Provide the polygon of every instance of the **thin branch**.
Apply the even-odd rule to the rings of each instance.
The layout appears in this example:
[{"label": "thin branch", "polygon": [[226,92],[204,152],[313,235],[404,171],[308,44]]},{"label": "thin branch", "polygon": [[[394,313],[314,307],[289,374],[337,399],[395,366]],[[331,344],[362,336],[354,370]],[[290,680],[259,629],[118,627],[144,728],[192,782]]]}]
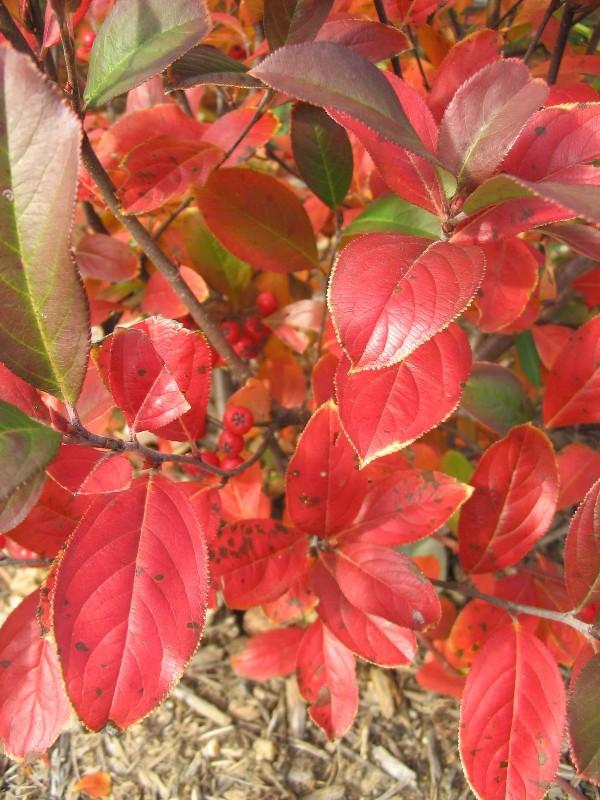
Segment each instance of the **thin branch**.
[{"label": "thin branch", "polygon": [[568,796],[574,800],[586,800],[586,797],[574,787],[565,779],[557,775],[553,780],[553,783],[567,793]]},{"label": "thin branch", "polygon": [[456,37],[459,42],[464,37],[464,31],[456,13],[455,9],[451,7],[448,11],[448,15]]},{"label": "thin branch", "polygon": [[487,27],[494,29],[498,26],[499,22],[500,14],[500,0],[487,0],[486,9],[486,23]]},{"label": "thin branch", "polygon": [[35,62],[37,67],[38,63],[28,43],[13,19],[5,5],[4,0],[0,6],[0,31],[17,51],[25,54],[31,57]]},{"label": "thin branch", "polygon": [[82,201],[82,204],[87,225],[95,233],[109,234],[109,232],[90,201]]},{"label": "thin branch", "polygon": [[[374,0],[374,4],[379,20],[382,24],[389,25],[389,20],[384,5],[383,0]],[[392,65],[393,72],[399,77],[402,78],[402,68],[398,56],[391,56],[390,60]]]},{"label": "thin branch", "polygon": [[72,106],[79,117],[83,117],[82,108],[81,96],[77,71],[77,65],[75,55],[74,41],[72,25],[70,16],[62,2],[57,2],[50,0],[58,25],[64,54],[68,85],[67,90],[71,95]]},{"label": "thin branch", "polygon": [[297,415],[293,412],[288,412],[274,417],[264,433],[261,443],[257,449],[251,456],[236,467],[229,470],[225,470],[207,463],[198,456],[160,452],[144,445],[135,439],[131,440],[118,439],[93,433],[85,428],[78,420],[76,414],[72,416],[69,433],[64,436],[65,443],[84,445],[118,453],[131,453],[142,457],[149,461],[155,466],[168,462],[191,465],[204,472],[226,479],[239,474],[247,469],[259,460],[274,440],[277,430],[290,424],[297,422]]},{"label": "thin branch", "polygon": [[406,26],[406,30],[412,45],[418,68],[424,85],[427,91],[431,91],[431,86],[425,72],[418,48],[418,43],[411,26],[407,24]]},{"label": "thin branch", "polygon": [[184,199],[158,227],[152,234],[155,241],[158,241],[163,234],[181,213],[192,204],[194,198],[191,196]]},{"label": "thin branch", "polygon": [[551,1],[545,12],[544,16],[529,45],[523,57],[524,64],[527,64],[534,52],[549,21],[554,12],[559,7],[559,0],[551,0]]},{"label": "thin branch", "polygon": [[563,612],[522,604],[480,592],[474,587],[467,583],[432,579],[432,583],[436,586],[457,592],[466,597],[483,600],[491,604],[502,608],[512,614],[523,613],[540,618],[558,622],[569,626],[588,638],[593,639],[600,639],[600,631],[596,625],[587,623],[578,619],[570,612]]},{"label": "thin branch", "polygon": [[568,37],[573,23],[574,7],[567,1],[564,6],[558,37],[552,53],[552,57],[548,73],[547,82],[551,85],[555,84],[557,79],[565,49],[568,41]]}]

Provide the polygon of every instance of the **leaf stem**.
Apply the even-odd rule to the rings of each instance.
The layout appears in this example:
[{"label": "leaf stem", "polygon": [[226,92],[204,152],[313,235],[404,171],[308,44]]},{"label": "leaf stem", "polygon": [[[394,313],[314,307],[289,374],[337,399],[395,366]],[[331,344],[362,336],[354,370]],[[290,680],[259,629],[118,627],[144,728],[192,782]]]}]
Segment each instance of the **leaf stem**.
[{"label": "leaf stem", "polygon": [[406,23],[406,31],[411,42],[419,71],[424,85],[427,91],[431,91],[431,86],[426,75],[421,58],[418,48],[418,42],[410,25]]},{"label": "leaf stem", "polygon": [[523,613],[540,618],[562,623],[571,627],[590,639],[600,639],[600,631],[596,625],[584,622],[576,618],[572,612],[561,612],[515,602],[481,592],[468,583],[439,580],[434,579],[430,581],[436,586],[457,592],[468,598],[480,599],[504,609],[512,614]]}]

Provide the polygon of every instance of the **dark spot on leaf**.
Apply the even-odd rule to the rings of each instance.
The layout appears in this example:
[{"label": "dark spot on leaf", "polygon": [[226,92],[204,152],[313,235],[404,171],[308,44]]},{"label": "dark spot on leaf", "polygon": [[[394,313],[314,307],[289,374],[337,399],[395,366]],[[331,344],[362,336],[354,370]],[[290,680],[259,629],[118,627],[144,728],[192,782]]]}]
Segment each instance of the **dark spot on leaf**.
[{"label": "dark spot on leaf", "polygon": [[137,371],[138,376],[142,377],[146,375],[148,370],[141,368]]},{"label": "dark spot on leaf", "polygon": [[546,127],[544,126],[536,126],[534,130],[536,136],[541,136],[545,134],[546,132]]},{"label": "dark spot on leaf", "polygon": [[11,665],[11,661],[8,659],[4,659],[0,661],[0,666],[5,669],[9,667]]},{"label": "dark spot on leaf", "polygon": [[160,581],[164,580],[164,575],[160,574],[156,574],[154,577],[155,582],[156,581]]},{"label": "dark spot on leaf", "polygon": [[96,696],[99,697],[103,694],[103,689],[101,688],[96,688],[95,691]]},{"label": "dark spot on leaf", "polygon": [[80,641],[80,642],[75,643],[75,649],[79,651],[84,652],[89,651],[89,650],[88,646],[84,643]]},{"label": "dark spot on leaf", "polygon": [[191,629],[198,630],[200,629],[200,624],[195,621],[191,621],[186,624],[186,627]]}]

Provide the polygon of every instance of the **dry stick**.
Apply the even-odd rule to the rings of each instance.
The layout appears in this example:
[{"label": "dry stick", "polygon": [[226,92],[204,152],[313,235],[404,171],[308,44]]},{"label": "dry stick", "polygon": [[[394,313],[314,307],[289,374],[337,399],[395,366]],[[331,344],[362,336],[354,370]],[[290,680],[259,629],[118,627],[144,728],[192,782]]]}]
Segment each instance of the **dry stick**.
[{"label": "dry stick", "polygon": [[436,586],[460,593],[466,597],[483,600],[506,610],[510,613],[524,613],[529,615],[562,623],[571,627],[590,639],[600,639],[600,631],[596,625],[583,622],[575,617],[571,612],[559,612],[506,600],[502,598],[480,592],[474,587],[466,583],[433,579],[431,582]]},{"label": "dry stick", "polygon": [[[390,23],[382,0],[374,0],[374,5],[379,19],[381,23],[387,25]],[[390,59],[393,71],[398,77],[402,78],[402,68],[398,56],[392,56]]]},{"label": "dry stick", "polygon": [[24,559],[8,557],[0,558],[0,568],[7,567],[44,567],[52,564],[53,559],[48,558],[28,559]]},{"label": "dry stick", "polygon": [[487,0],[486,9],[486,23],[488,27],[493,29],[497,27],[499,23],[500,11],[500,0]]},{"label": "dry stick", "polygon": [[567,795],[575,800],[586,800],[585,796],[574,787],[565,779],[557,775],[553,780],[553,783],[567,793]]},{"label": "dry stick", "polygon": [[568,1],[564,7],[557,41],[553,51],[547,79],[548,84],[552,85],[556,83],[560,67],[571,28],[573,23],[574,8]]},{"label": "dry stick", "polygon": [[516,2],[499,18],[497,23],[491,27],[494,29],[498,29],[506,19],[512,15],[520,6],[523,2],[523,0],[516,0]]},{"label": "dry stick", "polygon": [[552,0],[547,8],[543,18],[523,57],[524,64],[527,64],[534,52],[545,29],[545,28],[554,12],[559,7],[559,0]]},{"label": "dry stick", "polygon": [[38,63],[29,45],[4,4],[4,0],[0,6],[0,31],[8,40],[17,51],[27,54],[34,60],[36,64]]}]

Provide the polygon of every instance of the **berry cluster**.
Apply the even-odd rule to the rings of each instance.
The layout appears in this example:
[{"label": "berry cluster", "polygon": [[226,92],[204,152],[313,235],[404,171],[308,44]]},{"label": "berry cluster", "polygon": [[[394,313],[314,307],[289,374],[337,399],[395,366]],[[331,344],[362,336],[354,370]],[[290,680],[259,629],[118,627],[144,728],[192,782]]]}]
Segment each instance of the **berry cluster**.
[{"label": "berry cluster", "polygon": [[247,359],[256,357],[269,335],[269,328],[263,323],[262,318],[268,316],[276,311],[278,307],[277,299],[271,290],[257,294],[256,305],[259,314],[248,315],[242,324],[234,319],[227,319],[221,323],[220,329],[226,339],[240,358]]}]

